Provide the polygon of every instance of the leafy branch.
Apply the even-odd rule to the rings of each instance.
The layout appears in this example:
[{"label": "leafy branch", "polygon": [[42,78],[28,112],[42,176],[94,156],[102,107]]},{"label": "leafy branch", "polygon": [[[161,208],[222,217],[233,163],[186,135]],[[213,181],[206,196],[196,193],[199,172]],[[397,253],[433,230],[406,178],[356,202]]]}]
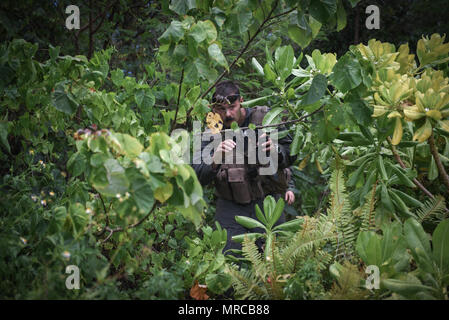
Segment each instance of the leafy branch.
[{"label": "leafy branch", "polygon": [[[232,62],[227,69],[224,70],[220,75],[214,82],[213,84],[209,86],[207,90],[200,95],[195,101],[193,105],[200,99],[203,99],[216,85],[226,74],[230,72],[230,70],[248,49],[250,45],[261,31],[263,30],[265,24],[269,21],[281,15],[272,16],[273,12],[274,12],[278,5],[279,1],[276,1],[267,16],[252,36],[248,40],[245,45],[242,49],[239,54]],[[186,122],[189,117],[193,109],[193,106],[189,108],[186,114]]]}]

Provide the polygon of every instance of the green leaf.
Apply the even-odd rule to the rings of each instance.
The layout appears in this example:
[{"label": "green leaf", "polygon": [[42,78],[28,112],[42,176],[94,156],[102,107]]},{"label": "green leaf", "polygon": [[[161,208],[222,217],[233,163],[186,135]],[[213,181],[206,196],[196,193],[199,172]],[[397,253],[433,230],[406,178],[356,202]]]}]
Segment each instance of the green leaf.
[{"label": "green leaf", "polygon": [[367,126],[372,123],[372,118],[373,108],[369,108],[364,100],[358,100],[356,101],[350,102],[350,106],[352,111],[352,114],[359,125],[363,126]]},{"label": "green leaf", "polygon": [[294,56],[293,48],[289,45],[290,46],[285,46],[277,48],[275,52],[275,66],[279,76],[280,76],[282,81],[286,81],[285,80],[291,73],[293,66],[295,57]]},{"label": "green leaf", "polygon": [[395,212],[394,206],[388,193],[388,192],[387,188],[384,183],[382,183],[381,192],[381,202],[387,210],[391,212]]},{"label": "green leaf", "polygon": [[129,182],[125,174],[125,171],[118,161],[114,159],[108,159],[104,164],[106,171],[106,183],[96,180],[92,182],[92,186],[104,195],[114,197],[118,194],[123,195],[128,191]]},{"label": "green leaf", "polygon": [[158,200],[159,202],[163,203],[165,202],[172,196],[173,192],[173,185],[169,182],[167,182],[164,186],[157,188],[154,192],[154,198]]},{"label": "green leaf", "polygon": [[432,240],[433,248],[433,257],[437,264],[443,274],[449,274],[449,218],[439,223],[433,234]]},{"label": "green leaf", "polygon": [[299,154],[303,141],[304,137],[302,132],[302,128],[299,124],[298,126],[297,124],[294,137],[290,149],[290,155],[293,156]]},{"label": "green leaf", "polygon": [[223,273],[218,273],[220,274],[208,274],[206,277],[206,284],[209,290],[216,294],[220,294],[225,292],[231,286],[232,280],[231,276],[227,274]]},{"label": "green leaf", "polygon": [[301,105],[310,105],[316,102],[322,98],[326,91],[327,85],[327,77],[321,74],[318,74],[313,78],[312,83],[308,92],[306,93],[301,102]]},{"label": "green leaf", "polygon": [[405,238],[413,256],[419,267],[425,271],[431,273],[434,271],[431,265],[431,251],[430,244],[428,236],[419,222],[412,218],[409,218],[404,224],[404,228]]},{"label": "green leaf", "polygon": [[411,188],[415,188],[416,187],[414,183],[401,171],[403,170],[395,165],[394,165],[389,162],[387,162],[387,164],[394,172],[398,177],[401,182],[405,185]]},{"label": "green leaf", "polygon": [[419,283],[410,281],[394,279],[384,279],[386,280],[381,280],[381,284],[387,289],[404,296],[405,297],[411,299],[415,299],[414,294],[427,291],[434,291],[433,287],[426,286]]},{"label": "green leaf", "polygon": [[142,177],[134,177],[130,179],[130,192],[139,209],[143,213],[148,213],[152,208],[154,204],[154,198],[152,189],[148,182]]},{"label": "green leaf", "polygon": [[210,57],[220,65],[228,70],[229,69],[228,64],[220,48],[217,44],[214,43],[208,47],[208,53]]},{"label": "green leaf", "polygon": [[55,90],[52,95],[52,102],[56,109],[69,115],[72,115],[76,110],[78,106],[78,104],[73,98],[70,94],[66,93],[65,90],[64,85],[60,84],[58,84],[55,89]]},{"label": "green leaf", "polygon": [[359,0],[348,0],[350,3],[353,9],[357,4],[359,2],[361,1]]},{"label": "green leaf", "polygon": [[244,233],[244,234],[233,236],[232,237],[232,241],[236,242],[241,243],[244,241],[245,237],[247,237],[251,240],[253,241],[263,236],[261,233]]},{"label": "green leaf", "polygon": [[383,261],[382,260],[381,239],[379,235],[374,232],[370,231],[363,231],[358,234],[356,244],[356,248],[357,252],[365,263],[367,265],[372,265],[381,266]]},{"label": "green leaf", "polygon": [[300,228],[304,221],[302,218],[297,218],[281,224],[273,228],[273,231],[280,230],[286,231],[297,232]]},{"label": "green leaf", "polygon": [[78,152],[76,152],[71,156],[67,162],[67,168],[74,178],[75,177],[76,177],[83,173],[86,169],[86,162],[87,160],[85,154]]},{"label": "green leaf", "polygon": [[251,61],[253,66],[260,75],[264,76],[264,73],[263,68],[259,63],[255,57],[253,57]]},{"label": "green leaf", "polygon": [[263,126],[273,124],[280,122],[280,115],[284,109],[280,107],[278,107],[271,109],[264,117],[262,124]]},{"label": "green leaf", "polygon": [[233,13],[229,15],[225,23],[227,27],[232,33],[240,35],[244,34],[247,31],[253,20],[252,11],[246,6],[244,1],[241,1],[241,5],[237,5]]},{"label": "green leaf", "polygon": [[358,86],[362,82],[361,67],[357,59],[353,58],[349,52],[342,56],[335,65],[329,78],[332,84],[338,89],[344,93]]},{"label": "green leaf", "polygon": [[254,219],[248,217],[242,216],[235,216],[235,220],[240,224],[246,228],[248,229],[257,228],[261,228],[265,230],[265,226],[260,222]]},{"label": "green leaf", "polygon": [[337,9],[337,4],[336,0],[311,0],[309,10],[310,14],[321,23],[326,23],[329,18],[336,13]]},{"label": "green leaf", "polygon": [[[271,221],[272,214],[273,215],[276,204],[276,202],[273,196],[269,195],[264,199],[263,204],[264,214],[267,219],[267,223]],[[258,206],[257,203],[256,206]]]},{"label": "green leaf", "polygon": [[192,9],[196,8],[196,0],[172,0],[169,6],[169,9],[175,12],[179,15],[184,15],[189,11]]},{"label": "green leaf", "polygon": [[438,176],[439,174],[437,168],[436,163],[433,156],[431,157],[430,158],[430,163],[429,168],[428,179],[431,181],[435,180]]},{"label": "green leaf", "polygon": [[154,106],[155,102],[155,98],[153,94],[143,89],[141,89],[136,92],[134,97],[137,104],[142,111],[149,109]]},{"label": "green leaf", "polygon": [[288,36],[303,49],[307,47],[310,43],[312,39],[312,33],[306,31],[295,25],[292,24],[288,26]]},{"label": "green leaf", "polygon": [[342,0],[338,0],[337,9],[337,31],[339,31],[343,30],[346,26],[347,23],[346,12],[343,5],[343,1]]},{"label": "green leaf", "polygon": [[372,159],[366,159],[359,167],[359,168],[350,175],[348,180],[347,183],[348,186],[351,187],[355,186],[360,176],[364,172],[365,168],[371,160]]},{"label": "green leaf", "polygon": [[135,138],[127,134],[115,133],[111,132],[107,138],[110,143],[114,149],[120,153],[125,155],[132,159],[136,157],[142,152],[143,148],[142,144]]},{"label": "green leaf", "polygon": [[170,25],[162,35],[158,38],[159,42],[163,44],[175,42],[175,43],[181,40],[184,36],[184,31],[183,27],[182,22],[174,20],[176,21],[172,21]]},{"label": "green leaf", "polygon": [[282,197],[277,201],[277,202],[272,215],[269,220],[267,226],[269,229],[278,221],[281,216],[284,209],[285,203]]},{"label": "green leaf", "polygon": [[329,142],[333,140],[339,135],[339,131],[325,119],[321,119],[318,123],[313,130],[315,134],[317,134],[319,139],[325,143]]},{"label": "green leaf", "polygon": [[75,237],[79,236],[83,233],[84,229],[88,222],[89,218],[89,217],[83,205],[79,203],[74,203],[76,204],[71,204],[69,207],[69,214],[71,222],[73,233]]},{"label": "green leaf", "polygon": [[113,83],[117,86],[121,86],[124,80],[124,74],[123,70],[119,69],[118,69],[111,71],[111,79]]}]

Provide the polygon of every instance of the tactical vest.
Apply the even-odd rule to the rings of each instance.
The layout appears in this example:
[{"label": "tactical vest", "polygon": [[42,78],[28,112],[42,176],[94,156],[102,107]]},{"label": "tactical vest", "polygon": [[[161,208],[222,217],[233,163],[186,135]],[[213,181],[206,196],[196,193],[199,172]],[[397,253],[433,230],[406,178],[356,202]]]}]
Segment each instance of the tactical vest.
[{"label": "tactical vest", "polygon": [[[217,197],[233,201],[240,204],[247,204],[254,200],[262,199],[269,194],[278,194],[285,193],[288,187],[288,182],[290,177],[289,170],[281,169],[274,175],[270,176],[266,175],[259,175],[259,169],[257,165],[253,164],[236,164],[236,149],[233,150],[234,158],[233,164],[221,164],[214,181]],[[265,115],[268,111],[268,106],[258,106],[253,109],[248,122],[260,126]]]}]

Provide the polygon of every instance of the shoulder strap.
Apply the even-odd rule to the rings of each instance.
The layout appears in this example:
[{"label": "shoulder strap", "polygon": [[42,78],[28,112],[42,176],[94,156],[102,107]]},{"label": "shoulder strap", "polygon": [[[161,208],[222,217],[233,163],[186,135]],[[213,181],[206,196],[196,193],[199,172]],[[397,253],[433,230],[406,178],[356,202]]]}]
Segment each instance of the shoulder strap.
[{"label": "shoulder strap", "polygon": [[257,126],[263,125],[262,124],[262,122],[264,117],[269,110],[268,106],[257,106],[255,107],[254,107],[252,112],[250,116],[249,122],[254,124]]}]

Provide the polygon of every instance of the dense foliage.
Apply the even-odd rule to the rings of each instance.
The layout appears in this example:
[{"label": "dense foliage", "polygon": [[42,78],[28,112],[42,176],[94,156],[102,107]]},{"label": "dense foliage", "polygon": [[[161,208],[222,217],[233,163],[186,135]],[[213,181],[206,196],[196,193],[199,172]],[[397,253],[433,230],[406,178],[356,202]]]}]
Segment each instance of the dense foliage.
[{"label": "dense foliage", "polygon": [[[205,299],[209,298],[254,299],[448,299],[449,273],[449,224],[447,202],[449,191],[449,44],[443,35],[431,32],[408,44],[399,45],[374,39],[346,47],[338,54],[314,48],[313,43],[331,46],[330,34],[344,30],[354,10],[360,9],[355,0],[243,1],[180,1],[164,2],[110,2],[102,12],[100,2],[79,8],[89,22],[79,31],[58,31],[51,36],[27,29],[34,24],[52,26],[61,19],[64,2],[50,3],[33,11],[23,33],[13,19],[24,11],[2,2],[0,20],[7,41],[0,45],[0,187],[0,290],[2,298],[91,299]],[[252,233],[233,238],[243,244],[240,258],[222,254],[228,232],[213,222],[214,196],[211,189],[202,188],[189,162],[182,161],[194,143],[193,120],[205,121],[213,85],[225,77],[240,81],[246,107],[267,104],[271,109],[263,121],[263,126],[289,123],[281,135],[292,134],[291,155],[298,157],[292,171],[299,200],[292,207],[267,196],[263,208],[255,207],[258,220],[240,217],[236,221],[248,228],[262,228],[265,233]],[[81,277],[80,290],[66,289],[67,265],[78,265]],[[370,289],[365,286],[367,266],[378,266],[380,273],[380,288]],[[283,210],[289,213],[287,223],[273,227]],[[254,239],[265,238],[264,252],[259,252]],[[75,39],[57,42],[67,32]],[[42,10],[51,12],[46,20]]]}]

